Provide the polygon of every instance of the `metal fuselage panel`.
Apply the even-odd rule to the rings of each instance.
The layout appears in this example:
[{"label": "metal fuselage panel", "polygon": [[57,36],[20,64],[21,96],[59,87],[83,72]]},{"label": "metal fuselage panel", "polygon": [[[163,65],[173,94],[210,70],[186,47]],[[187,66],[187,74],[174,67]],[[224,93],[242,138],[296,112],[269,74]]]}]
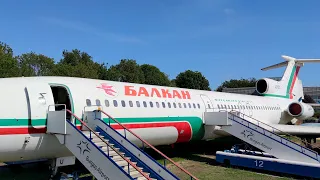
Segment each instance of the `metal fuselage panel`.
[{"label": "metal fuselage panel", "polygon": [[[246,109],[240,110],[245,114],[266,123],[275,124],[291,121],[292,117],[282,116],[283,112],[292,101],[287,99],[234,94],[197,90],[128,83],[78,78],[52,77],[30,77],[28,78],[6,78],[0,79],[0,98],[2,102],[0,106],[1,111],[0,118],[0,161],[12,161],[58,157],[71,154],[68,150],[56,140],[54,136],[50,134],[46,134],[46,118],[48,106],[54,104],[50,85],[55,86],[63,86],[70,92],[69,96],[72,102],[72,110],[78,117],[82,117],[84,110],[96,109],[95,105],[101,105],[102,109],[134,131],[153,145],[163,145],[181,142],[188,142],[192,140],[212,139],[218,136],[214,131],[215,127],[205,127],[203,116],[205,111],[217,111],[225,106],[242,105],[279,107],[279,110]],[[124,131],[115,124],[111,125],[121,133]],[[89,99],[92,107],[87,107]],[[109,118],[102,117],[107,123]],[[137,105],[137,100],[140,105]]]}]

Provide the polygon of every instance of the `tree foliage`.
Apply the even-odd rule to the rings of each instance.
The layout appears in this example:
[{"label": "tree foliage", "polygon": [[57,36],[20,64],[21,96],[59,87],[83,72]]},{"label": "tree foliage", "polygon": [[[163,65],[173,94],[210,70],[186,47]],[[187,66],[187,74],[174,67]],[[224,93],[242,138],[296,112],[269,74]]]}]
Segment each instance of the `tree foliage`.
[{"label": "tree foliage", "polygon": [[57,76],[63,76],[78,77],[87,78],[98,79],[99,77],[103,77],[105,76],[98,73],[104,73],[101,69],[102,65],[93,61],[91,56],[87,53],[85,52],[81,52],[81,51],[77,49],[75,49],[70,52],[65,50],[63,52],[63,57],[53,70],[53,74]]},{"label": "tree foliage", "polygon": [[2,42],[0,42],[0,78],[11,77],[16,77],[20,75],[19,69],[18,67],[18,63],[16,59],[13,55],[13,51],[10,46]]},{"label": "tree foliage", "polygon": [[51,74],[53,72],[51,72],[54,66],[54,62],[53,58],[50,58],[44,55],[40,54],[36,54],[33,52],[24,54],[17,56],[17,58],[20,70],[20,74],[23,76],[46,76]]},{"label": "tree foliage", "polygon": [[243,79],[236,80],[238,79],[232,79],[228,81],[224,81],[216,90],[221,92],[223,89],[224,88],[233,88],[250,87],[254,87],[256,83],[256,79],[255,78],[245,79],[241,78]]},{"label": "tree foliage", "polygon": [[203,90],[211,90],[209,86],[209,81],[203,76],[201,72],[188,70],[186,71],[181,73],[176,76],[175,82],[176,86],[182,88],[196,89]]},{"label": "tree foliage", "polygon": [[34,52],[25,53],[15,56],[10,46],[4,43],[0,42],[0,78],[8,77],[29,76],[58,76],[77,77],[97,79],[146,84],[164,86],[169,86],[187,88],[193,89],[210,90],[209,86],[209,82],[200,72],[188,70],[179,74],[178,76],[170,80],[167,74],[163,72],[157,67],[150,64],[144,64],[140,65],[133,59],[121,59],[119,63],[112,65],[108,68],[106,63],[98,63],[86,52],[81,51],[78,49],[72,49],[71,51],[65,50],[62,53],[62,57],[57,63],[54,59],[42,54],[38,54]]},{"label": "tree foliage", "polygon": [[143,72],[141,68],[137,63],[136,60],[128,59],[121,59],[119,64],[111,66],[109,70],[108,71],[108,76],[107,76],[109,80],[125,82],[136,83],[144,83],[145,81],[144,73]]},{"label": "tree foliage", "polygon": [[144,83],[146,84],[155,85],[166,86],[170,86],[171,83],[168,77],[165,73],[160,71],[160,69],[152,65],[146,64],[144,64],[140,66],[142,71],[143,71],[144,77]]}]

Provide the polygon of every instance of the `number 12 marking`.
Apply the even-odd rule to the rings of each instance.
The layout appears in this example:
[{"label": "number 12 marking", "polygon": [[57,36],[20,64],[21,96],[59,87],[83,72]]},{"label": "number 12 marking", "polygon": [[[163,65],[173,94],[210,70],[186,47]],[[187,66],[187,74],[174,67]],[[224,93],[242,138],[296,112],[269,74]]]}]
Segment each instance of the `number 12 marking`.
[{"label": "number 12 marking", "polygon": [[263,167],[263,163],[265,162],[256,160],[254,161],[257,168],[258,167]]}]

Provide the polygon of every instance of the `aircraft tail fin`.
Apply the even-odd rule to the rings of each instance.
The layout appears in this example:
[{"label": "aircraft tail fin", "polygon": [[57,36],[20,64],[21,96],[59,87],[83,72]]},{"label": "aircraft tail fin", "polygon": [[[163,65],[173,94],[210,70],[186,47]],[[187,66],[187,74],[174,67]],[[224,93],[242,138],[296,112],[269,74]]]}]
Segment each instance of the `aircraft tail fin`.
[{"label": "aircraft tail fin", "polygon": [[261,70],[265,71],[282,67],[286,67],[286,68],[282,77],[280,81],[276,81],[268,78],[264,78],[257,81],[256,88],[257,88],[257,92],[264,96],[280,97],[282,98],[295,99],[299,101],[300,101],[304,98],[303,87],[301,80],[298,78],[298,74],[300,69],[304,64],[305,63],[320,63],[320,59],[297,59],[289,56],[283,55],[282,57],[285,61],[280,63],[263,68]]}]

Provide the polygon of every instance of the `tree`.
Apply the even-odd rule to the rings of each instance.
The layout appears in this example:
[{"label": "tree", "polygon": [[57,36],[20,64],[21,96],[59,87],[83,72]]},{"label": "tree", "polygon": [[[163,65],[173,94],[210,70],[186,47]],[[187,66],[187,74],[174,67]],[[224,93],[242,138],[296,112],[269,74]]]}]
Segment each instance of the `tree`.
[{"label": "tree", "polygon": [[176,84],[176,79],[172,79],[170,83],[170,86],[173,87],[177,87]]},{"label": "tree", "polygon": [[143,71],[145,81],[144,79],[144,83],[146,84],[155,85],[166,86],[170,86],[171,83],[168,77],[165,73],[161,72],[160,69],[155,66],[147,64],[144,64],[140,66],[142,71]]},{"label": "tree", "polygon": [[17,57],[18,62],[19,64],[20,72],[22,76],[43,76],[50,75],[52,70],[54,66],[54,62],[53,58],[50,58],[44,55],[40,54],[36,54],[33,52],[29,53],[23,54]]},{"label": "tree", "polygon": [[217,91],[218,91],[222,92],[223,88],[233,88],[250,87],[255,87],[256,81],[256,79],[255,78],[247,79],[243,79],[243,78],[239,80],[235,79],[232,79],[228,81],[224,81],[217,89]]},{"label": "tree", "polygon": [[203,76],[201,72],[188,70],[186,71],[181,73],[176,76],[175,82],[176,86],[182,88],[196,89],[203,90],[211,90],[209,86],[209,81]]},{"label": "tree", "polygon": [[18,64],[17,60],[15,59],[13,55],[13,51],[10,46],[2,42],[0,42],[0,78],[11,77],[16,77],[20,75],[19,71]]},{"label": "tree", "polygon": [[136,62],[136,60],[128,59],[121,59],[119,64],[111,66],[108,70],[108,76],[107,76],[109,80],[124,82],[137,83],[144,83],[145,81],[144,74],[140,67]]},{"label": "tree", "polygon": [[104,80],[108,80],[108,73],[106,65],[104,63],[100,64],[100,65],[98,69],[98,77],[99,75],[98,79]]},{"label": "tree", "polygon": [[91,56],[87,53],[86,52],[82,52],[79,50],[75,49],[70,52],[69,52],[65,50],[63,52],[63,57],[53,70],[53,74],[57,76],[62,76],[79,77],[97,79],[102,77],[103,78],[107,75],[103,75],[99,73],[105,73],[105,71],[101,69],[104,68],[104,64],[100,64],[93,61]]}]

